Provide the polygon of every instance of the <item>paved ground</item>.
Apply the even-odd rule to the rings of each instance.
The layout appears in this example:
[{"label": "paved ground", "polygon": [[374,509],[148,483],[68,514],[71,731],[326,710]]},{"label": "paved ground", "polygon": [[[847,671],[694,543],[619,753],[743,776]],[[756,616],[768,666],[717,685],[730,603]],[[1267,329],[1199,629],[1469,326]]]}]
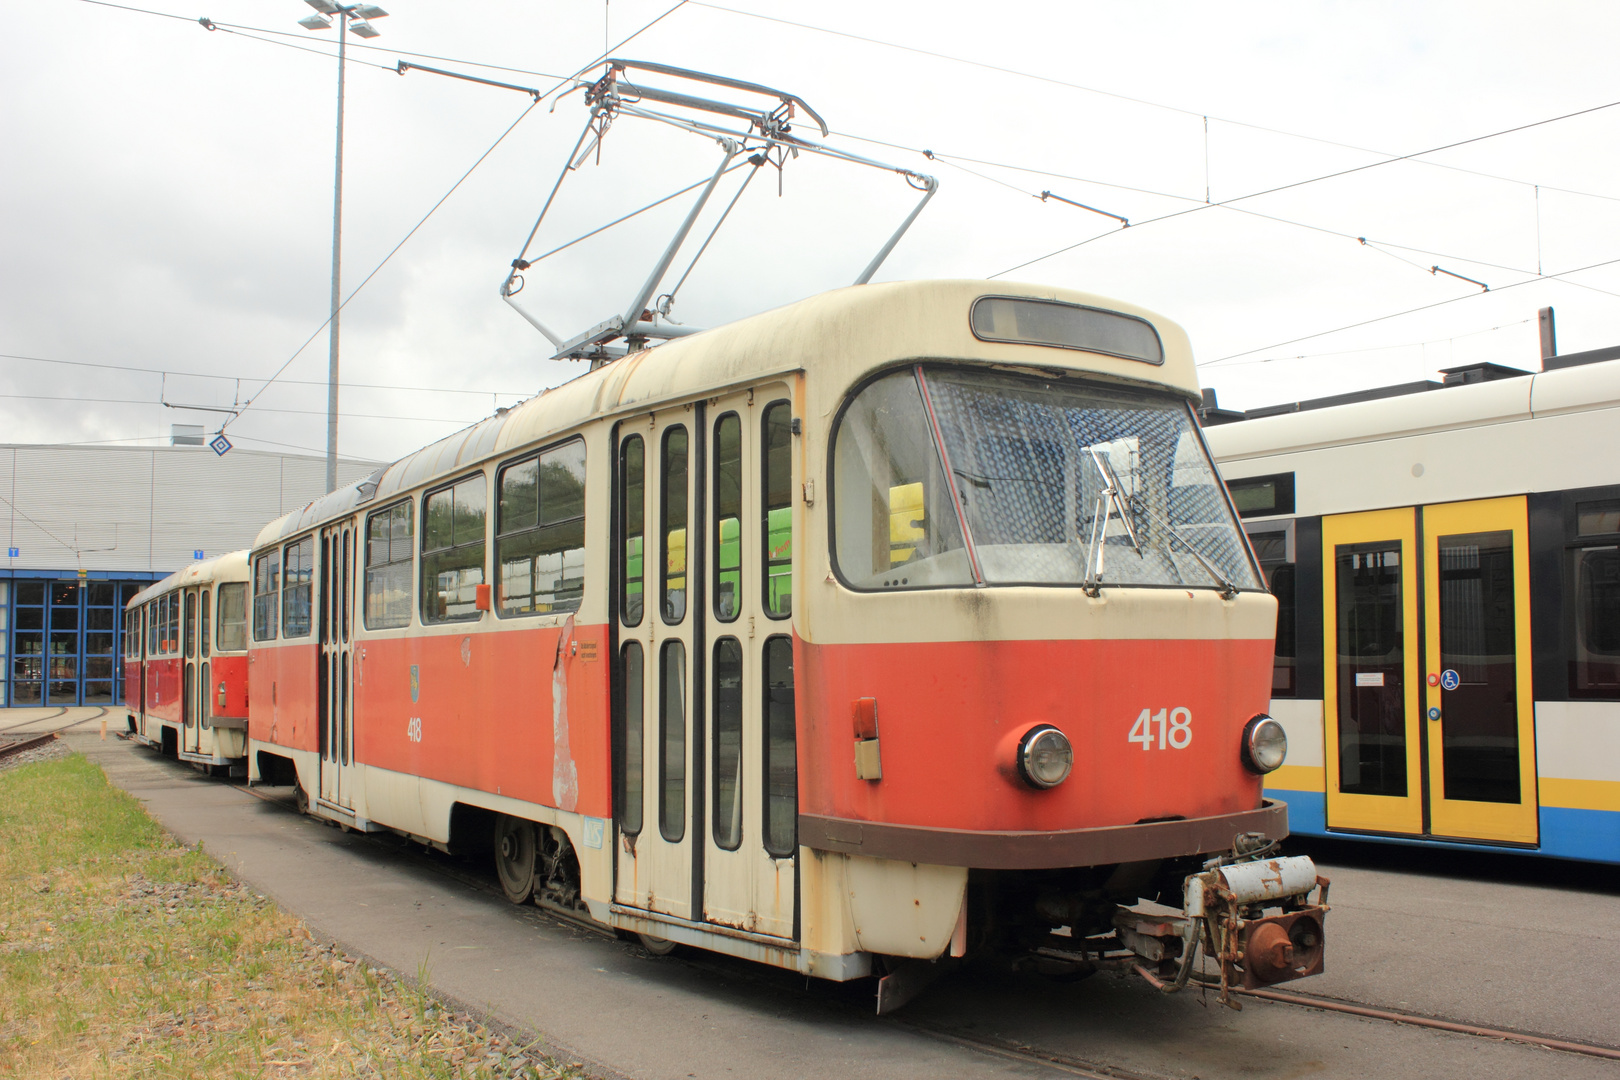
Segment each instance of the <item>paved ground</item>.
[{"label": "paved ground", "polygon": [[[1045,1075],[1055,1070],[960,1047],[932,1033],[955,1032],[1047,1049],[1133,1077],[1328,1077],[1620,1077],[1620,1063],[1254,1001],[1236,1014],[1193,992],[1166,998],[1138,981],[1102,976],[1068,986],[1031,978],[956,977],[943,981],[892,1020],[872,1017],[870,987],[830,985],[702,953],[652,959],[633,946],[561,924],[458,879],[455,867],[390,840],[348,835],[120,740],[96,738],[94,726],[69,738],[185,842],[199,841],[247,881],[349,948],[410,974],[424,973],[437,989],[615,1072],[634,1077],[961,1077]],[[1535,860],[1397,853],[1386,847],[1323,844],[1313,850],[1334,879],[1328,975],[1295,986],[1311,992],[1568,1038],[1620,1044],[1612,993],[1620,963],[1620,873]]]}]

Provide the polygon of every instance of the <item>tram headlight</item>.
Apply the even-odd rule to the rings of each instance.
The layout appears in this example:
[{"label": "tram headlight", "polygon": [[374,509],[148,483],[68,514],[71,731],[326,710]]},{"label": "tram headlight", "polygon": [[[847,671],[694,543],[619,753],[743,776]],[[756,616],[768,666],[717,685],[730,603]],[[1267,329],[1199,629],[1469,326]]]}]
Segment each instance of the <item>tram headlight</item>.
[{"label": "tram headlight", "polygon": [[1263,775],[1272,772],[1284,763],[1287,752],[1287,741],[1286,734],[1281,724],[1265,714],[1259,714],[1252,718],[1245,727],[1242,735],[1241,754],[1244,766],[1253,772]]},{"label": "tram headlight", "polygon": [[1073,767],[1073,748],[1068,738],[1058,729],[1049,725],[1038,725],[1025,734],[1018,744],[1017,764],[1020,777],[1031,786],[1042,789],[1054,787],[1068,777]]}]

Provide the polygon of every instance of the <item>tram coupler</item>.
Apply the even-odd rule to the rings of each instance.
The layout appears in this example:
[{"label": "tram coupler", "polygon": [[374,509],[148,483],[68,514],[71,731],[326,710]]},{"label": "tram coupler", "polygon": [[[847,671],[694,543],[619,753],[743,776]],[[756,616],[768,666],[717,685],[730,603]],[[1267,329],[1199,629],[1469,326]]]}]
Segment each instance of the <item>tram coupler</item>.
[{"label": "tram coupler", "polygon": [[[1323,972],[1328,879],[1319,876],[1311,859],[1303,856],[1263,859],[1224,856],[1207,864],[1203,872],[1186,877],[1183,888],[1184,912],[1177,915],[1154,915],[1123,909],[1114,916],[1115,931],[1122,945],[1141,959],[1133,968],[1163,992],[1176,992],[1192,981],[1218,988],[1221,1002],[1237,1010],[1242,1005],[1231,997],[1231,988],[1254,989]],[[1220,964],[1220,981],[1195,976],[1199,951]]]}]

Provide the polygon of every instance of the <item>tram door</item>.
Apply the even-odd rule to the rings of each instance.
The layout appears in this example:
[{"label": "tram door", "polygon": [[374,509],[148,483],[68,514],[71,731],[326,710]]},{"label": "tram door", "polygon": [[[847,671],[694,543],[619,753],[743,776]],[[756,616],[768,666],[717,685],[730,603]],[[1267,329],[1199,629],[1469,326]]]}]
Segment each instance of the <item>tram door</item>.
[{"label": "tram door", "polygon": [[701,579],[702,536],[689,528],[702,489],[693,479],[701,476],[704,407],[701,403],[666,410],[620,425],[616,492],[622,542],[614,557],[619,586],[619,652],[615,691],[619,745],[615,899],[620,903],[685,919],[695,918],[693,885],[701,865],[694,859],[695,841],[701,842],[701,777],[702,755],[693,751],[701,735],[701,714],[694,715],[694,659],[701,664],[699,624],[704,610],[690,600],[694,577]]},{"label": "tram door", "polygon": [[194,754],[200,753],[201,707],[199,652],[198,589],[188,587],[183,594],[183,621],[182,630],[183,652],[182,695],[182,726],[180,746],[182,752]]},{"label": "tram door", "polygon": [[786,385],[776,384],[720,399],[708,409],[707,495],[705,505],[707,619],[707,766],[704,772],[709,825],[704,836],[703,919],[784,939],[792,937],[795,888],[796,758],[791,638],[792,466],[791,406]]},{"label": "tram door", "polygon": [[1526,504],[1518,497],[1324,517],[1325,702],[1328,828],[1534,845],[1538,838],[1531,678]]},{"label": "tram door", "polygon": [[319,698],[318,737],[320,764],[320,799],[334,806],[352,810],[353,800],[351,785],[354,740],[352,718],[352,584],[354,573],[353,529],[351,522],[322,530],[320,558],[320,606],[318,620],[319,660],[317,684]]}]

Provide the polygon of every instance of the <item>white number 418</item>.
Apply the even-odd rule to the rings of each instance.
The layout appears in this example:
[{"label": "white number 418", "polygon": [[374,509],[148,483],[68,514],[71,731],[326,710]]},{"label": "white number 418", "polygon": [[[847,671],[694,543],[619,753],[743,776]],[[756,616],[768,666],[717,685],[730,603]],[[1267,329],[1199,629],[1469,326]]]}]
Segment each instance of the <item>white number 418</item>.
[{"label": "white number 418", "polygon": [[1189,746],[1192,738],[1190,709],[1183,707],[1166,710],[1162,708],[1155,713],[1145,708],[1141,711],[1128,736],[1128,742],[1139,743],[1144,751],[1154,749],[1154,725],[1157,724],[1157,749],[1164,750],[1168,746],[1174,749],[1184,749]]}]

